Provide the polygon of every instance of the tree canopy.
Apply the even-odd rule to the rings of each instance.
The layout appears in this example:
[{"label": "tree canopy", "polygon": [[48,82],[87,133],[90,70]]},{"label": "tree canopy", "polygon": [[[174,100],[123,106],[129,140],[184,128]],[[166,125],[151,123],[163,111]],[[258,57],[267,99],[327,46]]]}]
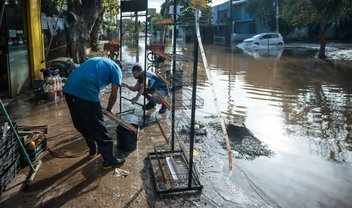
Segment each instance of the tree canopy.
[{"label": "tree canopy", "polygon": [[311,23],[319,24],[319,33],[320,43],[319,58],[326,58],[325,52],[325,48],[326,44],[325,35],[326,26],[328,22],[335,21],[348,15],[352,10],[352,4],[350,0],[283,0],[282,15],[283,19],[295,26],[305,26]]},{"label": "tree canopy", "polygon": [[283,0],[282,17],[287,21],[291,23],[295,26],[305,26],[309,24],[314,22],[316,23],[320,23],[321,19],[325,19],[327,21],[333,21],[343,17],[349,14],[349,12],[352,12],[351,7],[351,0]]},{"label": "tree canopy", "polygon": [[[287,22],[289,26],[290,25],[298,27],[306,26],[310,24],[314,23],[319,25],[319,31],[320,45],[319,58],[325,58],[325,48],[326,44],[325,37],[325,30],[328,22],[336,21],[348,15],[352,12],[352,0],[275,0],[279,2],[280,10],[280,14],[279,14],[283,21]],[[273,7],[273,0],[247,0],[247,11],[253,14],[258,18],[266,22],[271,18],[275,17],[275,11]]]},{"label": "tree canopy", "polygon": [[[178,5],[182,8],[180,13],[178,15],[178,21],[181,23],[188,23],[192,24],[193,21],[194,23],[194,13],[193,15],[194,10],[190,7],[190,1],[188,0],[176,0]],[[208,6],[205,10],[202,11],[202,15],[200,20],[203,22],[206,22],[210,24],[212,15],[211,8],[209,5],[212,1],[213,0],[207,0]],[[166,18],[170,16],[169,11],[169,7],[173,5],[175,1],[171,0],[166,0],[161,6],[161,10],[160,12],[163,17]]]}]

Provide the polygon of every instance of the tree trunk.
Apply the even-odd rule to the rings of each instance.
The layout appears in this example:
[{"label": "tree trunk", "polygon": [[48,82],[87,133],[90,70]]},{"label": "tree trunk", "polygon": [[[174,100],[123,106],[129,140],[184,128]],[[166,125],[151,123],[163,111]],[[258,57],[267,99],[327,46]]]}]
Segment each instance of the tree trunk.
[{"label": "tree trunk", "polygon": [[319,32],[320,36],[320,46],[319,53],[318,57],[322,59],[326,58],[325,51],[326,45],[325,34],[325,30],[326,22],[325,17],[321,17],[320,22],[320,28]]},{"label": "tree trunk", "polygon": [[94,25],[90,34],[90,44],[93,52],[94,51],[98,51],[99,49],[99,45],[98,43],[99,39],[98,35],[101,23],[103,22],[103,18],[104,10],[102,9],[97,19],[96,20]]},{"label": "tree trunk", "polygon": [[74,60],[77,63],[84,61],[86,58],[86,50],[87,46],[90,42],[90,35],[97,19],[103,8],[102,5],[102,0],[97,2],[96,0],[87,0],[83,1],[77,0],[69,7],[68,19],[70,26],[67,30],[70,55]]}]

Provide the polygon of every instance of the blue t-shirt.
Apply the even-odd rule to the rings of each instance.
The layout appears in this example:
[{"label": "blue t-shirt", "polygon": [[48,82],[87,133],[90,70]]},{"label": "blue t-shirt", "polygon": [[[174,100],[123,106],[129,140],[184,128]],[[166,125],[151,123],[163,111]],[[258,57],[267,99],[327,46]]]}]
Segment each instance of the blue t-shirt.
[{"label": "blue t-shirt", "polygon": [[64,89],[64,93],[70,94],[86,100],[95,102],[99,101],[99,94],[101,89],[112,83],[112,84],[121,85],[122,79],[122,74],[121,70],[117,64],[113,61],[111,59],[99,57],[94,57],[96,58],[91,58],[84,62],[81,66],[71,73],[66,82]]},{"label": "blue t-shirt", "polygon": [[[149,80],[147,88],[149,89],[156,90],[154,89],[161,90],[169,90],[167,85],[155,74],[153,72],[147,71],[146,74],[147,79]],[[138,80],[138,83],[143,84],[144,72],[143,70],[141,76]]]}]

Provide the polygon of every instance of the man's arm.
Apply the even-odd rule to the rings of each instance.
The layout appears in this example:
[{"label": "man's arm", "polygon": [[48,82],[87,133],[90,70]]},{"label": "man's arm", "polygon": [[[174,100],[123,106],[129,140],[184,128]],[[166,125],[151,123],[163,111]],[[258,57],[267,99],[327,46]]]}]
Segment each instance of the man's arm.
[{"label": "man's arm", "polygon": [[122,87],[125,87],[132,91],[134,91],[134,92],[139,90],[141,84],[138,82],[134,85],[136,86],[129,86],[128,84],[124,83],[122,83]]},{"label": "man's arm", "polygon": [[[140,84],[140,85],[137,95],[133,98],[131,99],[131,103],[134,104],[138,101],[139,97],[143,94],[144,90],[144,83]],[[148,79],[146,82],[146,87],[148,84]]]},{"label": "man's arm", "polygon": [[107,109],[106,110],[110,112],[111,112],[111,110],[115,103],[116,103],[117,97],[119,86],[120,85],[112,84],[112,91],[109,98],[108,105]]}]

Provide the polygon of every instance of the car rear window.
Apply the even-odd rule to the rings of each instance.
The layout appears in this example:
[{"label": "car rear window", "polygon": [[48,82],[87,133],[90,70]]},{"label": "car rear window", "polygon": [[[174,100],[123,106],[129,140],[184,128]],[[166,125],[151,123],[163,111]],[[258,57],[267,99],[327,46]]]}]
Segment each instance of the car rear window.
[{"label": "car rear window", "polygon": [[271,38],[279,38],[279,35],[275,34],[271,34]]}]

